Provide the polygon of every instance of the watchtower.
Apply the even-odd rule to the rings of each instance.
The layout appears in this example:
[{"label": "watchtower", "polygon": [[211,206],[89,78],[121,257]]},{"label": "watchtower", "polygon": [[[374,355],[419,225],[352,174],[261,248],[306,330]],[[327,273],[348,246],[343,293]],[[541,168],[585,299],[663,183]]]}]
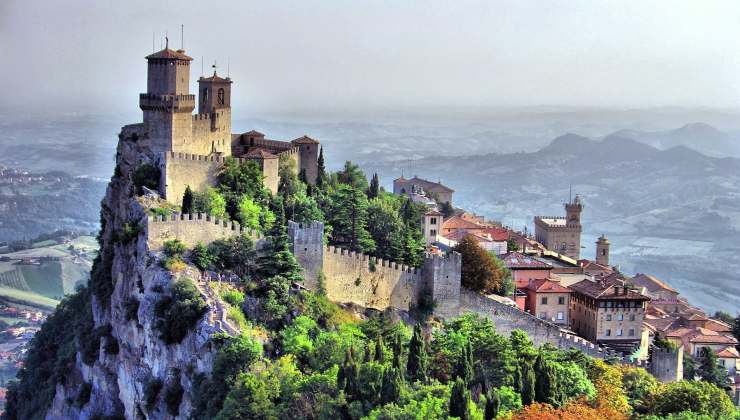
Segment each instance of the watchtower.
[{"label": "watchtower", "polygon": [[601,235],[596,242],[596,262],[602,265],[609,266],[609,261],[610,243],[608,239],[605,235]]},{"label": "watchtower", "polygon": [[215,69],[212,77],[200,77],[198,80],[200,98],[198,108],[198,114],[212,113],[218,110],[227,109],[231,108],[230,102],[232,81],[229,77],[223,78],[218,76]]},{"label": "watchtower", "polygon": [[189,94],[189,74],[191,57],[187,56],[182,49],[175,51],[168,48],[168,41],[164,49],[145,57],[148,63],[147,86],[147,92],[140,94],[140,107],[143,112],[143,122],[151,143],[150,148],[157,152],[180,151],[175,147],[179,139],[183,142],[191,136],[191,116],[195,106],[195,95]]},{"label": "watchtower", "polygon": [[583,205],[581,201],[580,197],[577,193],[576,195],[570,202],[565,204],[566,216],[566,225],[570,227],[581,227],[581,214],[583,209]]}]

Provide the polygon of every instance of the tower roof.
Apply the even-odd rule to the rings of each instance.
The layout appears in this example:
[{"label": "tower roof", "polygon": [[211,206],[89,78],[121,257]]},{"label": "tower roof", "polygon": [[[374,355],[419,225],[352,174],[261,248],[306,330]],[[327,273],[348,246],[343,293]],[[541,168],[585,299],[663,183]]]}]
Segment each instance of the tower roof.
[{"label": "tower roof", "polygon": [[156,59],[173,60],[192,61],[193,59],[185,54],[183,50],[177,50],[177,51],[167,48],[160,51],[149,55],[145,57],[147,60]]},{"label": "tower roof", "polygon": [[250,159],[262,159],[260,160],[269,159],[273,159],[277,158],[277,156],[263,149],[259,148],[255,148],[248,152],[244,157]]},{"label": "tower roof", "polygon": [[320,143],[316,140],[311,138],[306,135],[303,136],[298,138],[291,141],[291,143],[296,144],[318,144]]},{"label": "tower roof", "polygon": [[200,77],[198,80],[199,84],[201,82],[222,83],[232,83],[232,80],[229,78],[223,78],[217,75],[216,71],[214,69],[214,72],[212,76],[208,77]]}]

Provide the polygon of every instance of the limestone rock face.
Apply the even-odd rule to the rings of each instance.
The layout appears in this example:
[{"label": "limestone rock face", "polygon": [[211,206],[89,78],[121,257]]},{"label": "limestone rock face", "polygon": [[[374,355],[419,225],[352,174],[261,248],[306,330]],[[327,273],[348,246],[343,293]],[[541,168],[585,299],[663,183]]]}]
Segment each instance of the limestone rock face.
[{"label": "limestone rock face", "polygon": [[[146,232],[146,212],[136,196],[131,176],[135,168],[144,162],[156,165],[157,156],[149,153],[138,126],[126,126],[122,131],[117,152],[117,167],[101,205],[101,254],[109,253],[113,287],[109,302],[92,295],[92,312],[96,328],[105,328],[110,324],[110,337],[102,337],[97,359],[91,367],[85,364],[79,351],[73,373],[64,385],[57,385],[53,403],[46,415],[46,419],[86,419],[95,416],[120,416],[130,419],[188,418],[192,408],[190,396],[195,374],[211,372],[214,353],[210,337],[217,330],[209,324],[207,315],[179,344],[168,345],[159,338],[154,311],[156,303],[168,293],[173,282],[179,277],[197,278],[197,271],[189,268],[176,275],[162,268],[154,255],[147,249]],[[166,390],[178,381],[184,390],[178,416],[169,414],[163,398]],[[148,409],[145,399],[145,389],[151,380],[160,380],[163,385],[156,403]],[[81,387],[90,387],[90,397],[87,403],[78,401]],[[130,235],[122,240],[121,235],[127,227]],[[134,317],[130,308],[135,308],[135,301],[139,306]]]}]

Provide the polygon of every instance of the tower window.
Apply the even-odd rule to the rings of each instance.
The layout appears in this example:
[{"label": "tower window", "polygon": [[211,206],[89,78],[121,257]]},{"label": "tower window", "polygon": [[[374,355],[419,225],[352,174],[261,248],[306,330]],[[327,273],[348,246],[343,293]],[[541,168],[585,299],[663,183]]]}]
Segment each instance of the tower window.
[{"label": "tower window", "polygon": [[207,89],[203,89],[202,98],[202,102],[205,103],[208,101],[208,89],[206,88]]},{"label": "tower window", "polygon": [[225,93],[223,88],[219,88],[218,93],[218,103],[219,105],[223,105],[225,102]]}]

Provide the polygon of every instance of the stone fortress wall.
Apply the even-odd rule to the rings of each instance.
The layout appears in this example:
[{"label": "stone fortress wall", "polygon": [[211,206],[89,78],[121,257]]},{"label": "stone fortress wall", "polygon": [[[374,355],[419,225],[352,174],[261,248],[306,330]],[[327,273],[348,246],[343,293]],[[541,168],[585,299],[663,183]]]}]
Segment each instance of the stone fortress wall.
[{"label": "stone fortress wall", "polygon": [[216,185],[218,174],[223,166],[225,159],[221,157],[172,152],[168,152],[161,155],[159,166],[161,175],[160,184],[160,195],[171,203],[180,205],[186,188],[190,186],[192,191],[197,192]]},{"label": "stone fortress wall", "polygon": [[263,237],[258,233],[242,227],[236,222],[226,221],[203,213],[186,215],[180,214],[174,214],[168,217],[163,216],[147,217],[146,230],[147,243],[149,251],[160,251],[165,241],[176,239],[180,241],[190,249],[199,243],[207,245],[217,240],[224,239],[244,234],[252,238],[255,242],[263,241]]}]

